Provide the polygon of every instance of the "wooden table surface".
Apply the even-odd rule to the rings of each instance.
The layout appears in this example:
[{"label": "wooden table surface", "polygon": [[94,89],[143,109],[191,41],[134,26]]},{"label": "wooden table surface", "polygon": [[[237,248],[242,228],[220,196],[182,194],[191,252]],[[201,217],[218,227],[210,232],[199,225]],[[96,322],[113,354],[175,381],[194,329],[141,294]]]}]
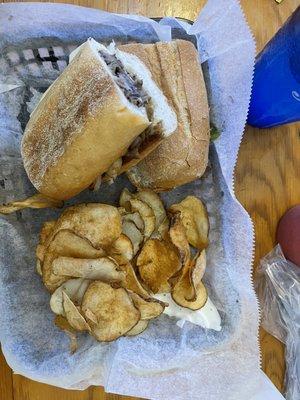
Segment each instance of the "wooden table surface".
[{"label": "wooden table surface", "polygon": [[[274,247],[276,225],[281,215],[290,207],[300,202],[300,195],[298,177],[300,169],[300,124],[296,123],[279,128],[260,130],[247,127],[240,151],[239,159],[236,171],[236,192],[239,199],[250,214],[255,225],[256,242],[255,267],[261,257]],[[4,358],[0,353],[0,400],[98,400],[129,399],[129,397],[105,394],[101,387],[92,387],[84,391],[69,391],[34,382],[19,375],[13,375]],[[117,13],[135,13],[150,16],[178,16],[194,20],[206,1],[204,0],[63,0],[59,2],[98,8]],[[299,4],[299,0],[285,0],[279,5],[273,0],[241,0],[247,19],[256,39],[258,51],[262,48]],[[285,369],[283,346],[274,338],[261,329],[260,338],[262,357],[262,367],[281,392],[283,389],[283,380]]]}]

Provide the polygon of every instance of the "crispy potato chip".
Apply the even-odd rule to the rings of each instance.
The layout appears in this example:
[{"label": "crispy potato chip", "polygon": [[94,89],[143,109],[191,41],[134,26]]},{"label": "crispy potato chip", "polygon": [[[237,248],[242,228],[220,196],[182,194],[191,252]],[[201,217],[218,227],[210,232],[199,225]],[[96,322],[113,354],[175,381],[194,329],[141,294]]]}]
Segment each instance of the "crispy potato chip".
[{"label": "crispy potato chip", "polygon": [[54,320],[55,325],[60,329],[64,331],[75,332],[74,328],[70,325],[66,318],[61,315],[56,315],[55,319]]},{"label": "crispy potato chip", "polygon": [[125,273],[126,274],[125,279],[122,284],[123,287],[143,297],[149,297],[149,293],[147,291],[142,285],[138,279],[136,275],[135,271],[131,263],[125,263],[127,264],[120,265],[120,267]]},{"label": "crispy potato chip", "polygon": [[197,254],[192,263],[192,267],[190,270],[190,280],[193,291],[190,296],[188,293],[186,296],[186,300],[191,301],[195,301],[197,297],[197,292],[199,284],[200,285],[205,272],[206,266],[206,254],[205,250],[203,250],[198,254]]},{"label": "crispy potato chip", "polygon": [[119,265],[120,264],[125,263],[129,261],[133,258],[134,254],[134,252],[133,245],[131,241],[125,234],[121,234],[120,236],[107,251],[108,255],[115,259]]},{"label": "crispy potato chip", "polygon": [[186,264],[182,272],[182,274],[174,286],[172,290],[172,297],[175,302],[181,306],[195,310],[202,308],[205,304],[207,300],[207,293],[206,289],[201,280],[203,276],[205,270],[206,260],[205,253],[204,249],[199,256],[198,254],[195,259],[187,263]]},{"label": "crispy potato chip", "polygon": [[42,275],[42,265],[40,260],[38,259],[37,258],[36,267],[36,271],[41,277]]},{"label": "crispy potato chip", "polygon": [[63,207],[63,201],[54,199],[51,198],[39,193],[38,193],[26,199],[20,201],[16,201],[1,205],[0,208],[0,214],[9,214],[22,209],[29,208],[39,209],[44,208],[59,208]]},{"label": "crispy potato chip", "polygon": [[43,277],[43,281],[48,290],[52,292],[64,282],[70,278],[66,276],[59,276],[53,273],[52,264],[55,259],[60,256],[79,258],[97,258],[105,256],[105,252],[99,249],[95,249],[88,240],[77,236],[74,232],[67,230],[62,230],[55,234],[46,251],[42,269]]},{"label": "crispy potato chip", "polygon": [[207,300],[208,295],[205,287],[203,283],[200,284],[197,291],[197,297],[195,301],[187,301],[184,294],[185,292],[185,281],[180,280],[176,285],[175,285],[172,291],[172,297],[175,302],[179,305],[183,307],[188,308],[192,310],[198,310],[202,308],[205,304]]},{"label": "crispy potato chip", "polygon": [[169,234],[170,238],[172,242],[178,250],[183,267],[190,259],[190,249],[188,241],[186,235],[186,230],[184,226],[183,225],[179,212],[175,213],[171,216]]},{"label": "crispy potato chip", "polygon": [[66,319],[66,318],[58,314],[55,318],[54,322],[57,327],[65,332],[68,336],[70,340],[70,353],[73,354],[77,351],[78,347],[78,344],[76,335],[76,331],[74,330]]},{"label": "crispy potato chip", "polygon": [[128,213],[122,216],[122,221],[129,221],[133,222],[140,231],[142,233],[144,232],[145,226],[144,220],[142,218],[139,212],[135,212],[133,213]]},{"label": "crispy potato chip", "polygon": [[64,290],[62,293],[63,295],[63,303],[64,313],[66,318],[69,323],[75,330],[80,331],[91,331],[90,327],[78,309],[75,305],[70,299]]},{"label": "crispy potato chip", "polygon": [[55,314],[64,316],[63,299],[63,292],[65,292],[76,306],[81,306],[83,296],[91,281],[86,279],[79,278],[77,279],[70,279],[57,288],[52,295],[50,299],[50,305],[51,309]]},{"label": "crispy potato chip", "polygon": [[127,332],[125,336],[135,336],[140,334],[144,331],[145,331],[148,326],[149,322],[148,320],[141,320],[128,332]]},{"label": "crispy potato chip", "polygon": [[134,255],[138,252],[140,245],[143,241],[143,237],[141,233],[133,222],[129,221],[123,221],[122,226],[122,230],[123,234],[127,236],[130,240],[133,246],[133,249]]},{"label": "crispy potato chip", "polygon": [[108,247],[120,236],[122,230],[121,217],[116,207],[105,204],[90,203],[88,204],[81,204],[69,207],[61,215],[58,219],[50,239],[51,240],[56,233],[61,230],[72,230],[76,235],[89,240],[93,247],[97,249]]},{"label": "crispy potato chip", "polygon": [[169,228],[170,222],[168,217],[166,216],[162,223],[161,224],[158,228],[157,231],[160,236],[160,238],[166,240],[168,235]]},{"label": "crispy potato chip", "polygon": [[141,278],[153,293],[170,292],[171,288],[169,281],[181,268],[181,264],[180,259],[174,246],[170,243],[166,241],[161,241],[157,239],[149,239],[144,245],[140,253],[137,258],[136,264],[138,268]]},{"label": "crispy potato chip", "polygon": [[141,320],[147,320],[155,318],[162,314],[167,304],[160,301],[151,297],[143,297],[133,292],[130,292],[130,295],[135,305],[139,310],[141,314]]},{"label": "crispy potato chip", "polygon": [[126,188],[124,188],[120,196],[119,201],[120,206],[126,210],[128,212],[132,211],[131,210],[130,203],[129,203],[133,196],[130,191]]},{"label": "crispy potato chip", "polygon": [[203,203],[197,198],[193,196],[187,196],[183,201],[178,204],[174,204],[169,208],[170,212],[180,212],[181,214],[182,222],[186,230],[187,239],[192,246],[200,250],[204,249],[208,246],[208,242],[209,224],[208,215],[205,207]]},{"label": "crispy potato chip", "polygon": [[87,319],[90,312],[95,316],[97,323],[94,322],[88,319],[93,334],[98,341],[110,341],[114,340],[130,331],[138,322],[140,319],[140,312],[134,305],[129,293],[123,288],[114,288],[109,284],[99,281],[94,281],[88,288],[84,296],[81,307],[83,314]]},{"label": "crispy potato chip", "polygon": [[[56,221],[54,220],[52,221],[46,221],[42,226],[39,237],[39,244],[37,245],[36,252],[36,257],[42,262],[43,262],[46,248],[45,244],[46,244],[48,237],[52,234]],[[42,269],[42,264],[41,267]]]},{"label": "crispy potato chip", "polygon": [[45,245],[39,244],[38,244],[36,248],[36,252],[35,252],[37,259],[41,262],[43,262],[45,254],[46,249]]},{"label": "crispy potato chip", "polygon": [[164,221],[166,217],[166,212],[163,204],[158,194],[151,190],[146,189],[144,190],[138,191],[135,195],[135,197],[150,206],[154,213],[156,222],[155,223],[155,229],[157,230]]},{"label": "crispy potato chip", "polygon": [[49,220],[51,221],[46,221],[42,226],[39,237],[39,240],[40,244],[45,244],[47,240],[47,239],[53,231],[56,223],[56,220]]},{"label": "crispy potato chip", "polygon": [[144,202],[140,200],[132,198],[129,202],[131,206],[131,210],[140,214],[144,222],[144,237],[145,239],[149,238],[154,231],[155,229],[155,224],[156,222],[154,212],[150,206]]},{"label": "crispy potato chip", "polygon": [[117,263],[111,258],[107,257],[103,257],[95,259],[88,259],[68,257],[60,256],[53,261],[52,268],[53,273],[60,276],[76,277],[88,279],[99,280],[110,282],[121,282],[125,277],[124,272],[120,271]]},{"label": "crispy potato chip", "polygon": [[99,323],[98,322],[96,315],[89,309],[87,309],[85,315],[86,313],[86,317],[88,321],[89,320],[95,324]]}]

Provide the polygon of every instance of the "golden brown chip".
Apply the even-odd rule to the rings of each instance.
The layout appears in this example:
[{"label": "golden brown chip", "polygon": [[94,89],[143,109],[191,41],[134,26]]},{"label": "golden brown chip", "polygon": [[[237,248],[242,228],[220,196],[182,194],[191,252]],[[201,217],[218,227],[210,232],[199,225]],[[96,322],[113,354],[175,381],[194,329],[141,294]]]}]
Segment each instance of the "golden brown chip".
[{"label": "golden brown chip", "polygon": [[149,238],[154,231],[155,229],[155,224],[156,222],[154,212],[150,206],[144,202],[138,199],[137,199],[132,198],[129,202],[131,206],[131,210],[140,214],[144,222],[144,235],[145,239]]},{"label": "golden brown chip", "polygon": [[141,314],[141,320],[147,320],[155,318],[162,314],[167,304],[160,301],[151,297],[143,297],[133,292],[130,292],[130,295],[135,305],[139,310]]},{"label": "golden brown chip", "polygon": [[125,279],[122,283],[122,285],[124,288],[134,292],[135,293],[144,297],[149,297],[149,293],[147,291],[142,285],[138,279],[136,275],[135,271],[131,263],[128,263],[120,265],[120,267],[125,273],[126,274]]},{"label": "golden brown chip", "polygon": [[120,196],[119,202],[120,206],[126,210],[128,212],[132,211],[131,210],[130,203],[129,203],[133,196],[130,191],[126,188],[124,188]]},{"label": "golden brown chip", "polygon": [[42,265],[40,260],[38,259],[37,258],[36,267],[36,271],[41,277],[42,275]]},{"label": "golden brown chip", "polygon": [[74,330],[66,319],[66,318],[58,314],[55,318],[54,322],[57,327],[65,332],[68,336],[70,340],[70,353],[73,354],[77,351],[78,347],[78,344],[76,335],[76,331]]},{"label": "golden brown chip", "polygon": [[[138,322],[140,319],[140,312],[134,305],[130,296],[126,289],[122,288],[114,288],[109,284],[99,281],[94,281],[88,288],[84,296],[81,307],[83,314],[88,320],[95,338],[100,341],[110,341],[114,340],[130,331]],[[94,316],[97,323],[96,323],[88,319],[90,311]]]},{"label": "golden brown chip", "polygon": [[205,269],[206,260],[205,253],[204,249],[199,256],[198,254],[195,259],[186,263],[184,268],[180,277],[177,281],[172,290],[172,297],[175,302],[181,306],[195,310],[202,308],[205,304],[207,299],[207,293],[206,289],[201,280],[203,276]]},{"label": "golden brown chip", "polygon": [[52,263],[57,257],[62,256],[80,258],[97,258],[102,257],[106,254],[103,250],[95,249],[87,239],[84,239],[78,236],[74,232],[67,230],[62,230],[55,234],[46,251],[42,269],[43,277],[43,281],[48,290],[52,292],[70,277],[54,275],[52,268]]},{"label": "golden brown chip", "polygon": [[145,189],[144,190],[138,191],[135,195],[135,197],[150,206],[154,213],[155,217],[155,229],[157,230],[164,221],[166,218],[166,212],[163,204],[158,194],[151,190]]},{"label": "golden brown chip", "polygon": [[205,250],[203,250],[198,254],[196,255],[192,263],[192,267],[190,270],[190,279],[191,285],[193,289],[192,293],[185,296],[188,301],[192,301],[196,300],[198,287],[201,283],[206,267],[206,254]]},{"label": "golden brown chip", "polygon": [[51,221],[46,221],[42,226],[39,237],[39,241],[41,245],[42,244],[46,243],[47,239],[53,231],[54,228],[56,223],[56,220],[49,220]]},{"label": "golden brown chip", "polygon": [[169,235],[172,242],[175,246],[179,252],[181,261],[183,266],[189,261],[190,257],[190,249],[188,241],[186,235],[186,231],[184,226],[183,225],[180,215],[179,211],[178,213],[174,213],[171,217],[170,227],[169,231]]},{"label": "golden brown chip", "polygon": [[162,240],[154,239],[149,239],[145,244],[137,258],[136,264],[138,268],[141,278],[153,293],[170,292],[171,288],[169,281],[181,268],[181,262],[176,250],[172,244]]},{"label": "golden brown chip", "polygon": [[135,336],[140,334],[144,331],[145,331],[148,326],[149,322],[148,320],[140,320],[130,331],[126,333],[126,336]]},{"label": "golden brown chip", "polygon": [[108,247],[120,236],[122,230],[121,217],[116,207],[105,204],[90,203],[88,204],[81,204],[69,207],[61,214],[56,223],[52,236],[49,240],[60,230],[72,230],[76,235],[89,240],[93,247],[97,249]]},{"label": "golden brown chip", "polygon": [[121,234],[119,238],[113,243],[111,247],[107,249],[107,251],[108,255],[115,259],[118,263],[119,264],[125,263],[129,261],[133,258],[134,254],[134,252],[133,245],[131,241],[125,234]]},{"label": "golden brown chip", "polygon": [[[39,244],[37,245],[36,252],[36,257],[37,257],[39,261],[43,262],[45,254],[46,249],[46,245],[47,240],[52,233],[56,222],[55,220],[51,221],[46,221],[42,226],[39,237]],[[41,264],[41,268],[42,270],[42,266]]]},{"label": "golden brown chip", "polygon": [[63,295],[63,302],[64,314],[71,327],[78,331],[91,331],[90,327],[78,309],[75,305],[70,299],[64,290],[62,293]]},{"label": "golden brown chip", "polygon": [[123,234],[127,236],[130,240],[132,244],[133,248],[134,255],[139,251],[140,245],[143,241],[143,237],[141,233],[133,222],[129,221],[123,221],[122,226],[122,230]]},{"label": "golden brown chip", "polygon": [[208,297],[206,289],[203,283],[199,285],[197,293],[197,297],[195,301],[187,301],[185,298],[185,288],[184,281],[179,281],[174,287],[172,291],[172,297],[175,302],[179,305],[183,307],[188,308],[192,310],[196,310],[200,309],[204,306],[206,302]]},{"label": "golden brown chip", "polygon": [[91,259],[79,258],[60,256],[53,261],[52,268],[54,274],[61,276],[76,277],[95,280],[100,280],[110,282],[120,282],[124,279],[125,275],[119,268],[116,262],[111,258],[107,257],[103,257],[95,259]]},{"label": "golden brown chip", "polygon": [[142,233],[144,232],[145,226],[144,221],[141,216],[140,213],[136,212],[132,212],[134,213],[126,213],[126,214],[122,216],[122,221],[129,221],[133,222],[140,231]]},{"label": "golden brown chip", "polygon": [[44,208],[59,208],[63,207],[63,201],[54,199],[51,198],[39,193],[34,195],[23,200],[11,202],[6,204],[0,205],[0,214],[9,214],[22,209],[29,208],[39,209]]},{"label": "golden brown chip", "polygon": [[76,306],[81,306],[83,296],[87,288],[91,282],[90,280],[79,278],[75,279],[70,279],[57,288],[51,296],[50,301],[50,305],[51,309],[55,314],[60,315],[64,315],[63,300],[63,292],[65,292]]},{"label": "golden brown chip", "polygon": [[209,224],[208,215],[205,207],[203,203],[199,199],[194,196],[187,196],[183,201],[177,204],[173,204],[170,208],[170,212],[180,212],[181,216],[182,222],[186,230],[187,239],[191,245],[200,250],[204,249],[208,246],[208,242]]},{"label": "golden brown chip", "polygon": [[161,224],[158,228],[157,231],[161,239],[167,240],[168,233],[169,229],[170,222],[167,215]]}]

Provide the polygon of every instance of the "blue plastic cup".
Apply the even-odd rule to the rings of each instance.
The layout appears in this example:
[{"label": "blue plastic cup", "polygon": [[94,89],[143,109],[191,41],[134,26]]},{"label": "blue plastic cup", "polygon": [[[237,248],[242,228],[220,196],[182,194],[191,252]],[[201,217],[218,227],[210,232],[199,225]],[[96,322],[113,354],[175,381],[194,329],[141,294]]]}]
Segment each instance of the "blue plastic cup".
[{"label": "blue plastic cup", "polygon": [[278,32],[269,42],[258,56],[256,61],[252,93],[248,118],[248,123],[253,126],[261,128],[265,128],[288,123],[300,120],[300,5]]}]

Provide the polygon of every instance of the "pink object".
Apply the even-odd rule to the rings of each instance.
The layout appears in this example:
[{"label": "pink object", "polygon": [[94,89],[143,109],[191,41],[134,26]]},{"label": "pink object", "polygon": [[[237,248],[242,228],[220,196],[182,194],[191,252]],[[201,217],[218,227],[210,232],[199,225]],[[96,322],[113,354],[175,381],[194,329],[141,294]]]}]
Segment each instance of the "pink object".
[{"label": "pink object", "polygon": [[295,264],[300,267],[300,204],[290,209],[283,215],[278,224],[276,236],[277,242],[279,243],[286,258],[291,261]]}]

